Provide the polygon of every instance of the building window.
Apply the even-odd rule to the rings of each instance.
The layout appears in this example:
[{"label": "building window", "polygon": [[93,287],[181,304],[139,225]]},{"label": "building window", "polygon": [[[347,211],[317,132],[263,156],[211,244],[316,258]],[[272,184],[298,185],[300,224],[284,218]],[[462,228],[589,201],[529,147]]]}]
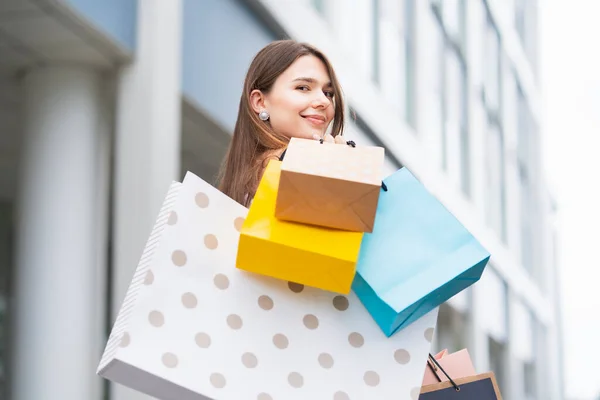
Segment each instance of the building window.
[{"label": "building window", "polygon": [[372,0],[373,8],[375,17],[373,23],[373,61],[371,78],[379,87],[386,102],[399,112],[400,116],[411,126],[415,129],[415,67],[414,18],[415,0]]},{"label": "building window", "polygon": [[507,282],[495,271],[495,267],[491,266],[493,268],[488,268],[482,276],[478,285],[481,285],[477,295],[472,300],[476,314],[472,316],[477,322],[478,328],[486,333],[488,341],[489,370],[494,371],[500,385],[504,384],[505,373],[507,369],[508,353],[507,348],[509,343],[515,343],[511,340],[510,309],[510,294]]},{"label": "building window", "polygon": [[404,0],[404,16],[403,20],[404,24],[403,34],[404,44],[404,50],[405,72],[404,76],[405,82],[405,93],[404,97],[405,107],[405,115],[407,123],[414,128],[416,128],[415,120],[416,118],[414,105],[416,100],[415,87],[415,60],[416,56],[415,51],[415,0]]},{"label": "building window", "polygon": [[519,360],[522,371],[522,378],[520,390],[524,399],[531,400],[544,396],[539,396],[538,376],[539,360],[539,349],[546,349],[545,338],[541,330],[534,313],[526,305],[521,305],[517,311],[519,315],[516,328],[517,332],[514,337],[519,338],[519,342],[514,345],[515,355]]},{"label": "building window", "polygon": [[[468,109],[468,83],[465,42],[466,26],[466,0],[450,0],[445,2],[435,1],[431,2],[433,12],[438,23],[440,56],[439,71],[441,75],[441,117],[442,125],[441,129],[442,157],[442,166],[446,171],[457,167],[461,188],[465,194],[470,195],[471,191],[470,156],[470,142],[468,122],[469,118]],[[453,158],[457,162],[452,162]]]},{"label": "building window", "polygon": [[500,114],[501,96],[501,66],[502,64],[500,42],[500,35],[488,11],[487,13],[487,21],[484,40],[484,59],[482,64],[485,68],[484,73],[484,101],[487,108]]},{"label": "building window", "polygon": [[436,346],[437,350],[447,349],[451,352],[459,351],[464,348],[468,347],[468,334],[469,324],[467,314],[459,311],[455,309],[446,302],[439,307],[439,313],[436,331]]},{"label": "building window", "polygon": [[497,231],[503,241],[506,241],[506,223],[505,210],[506,206],[505,195],[505,187],[504,183],[505,179],[504,146],[504,140],[502,131],[500,125],[496,122],[488,118],[488,122],[486,136],[486,174],[488,183],[488,187],[486,191],[487,213],[487,224]]},{"label": "building window", "polygon": [[495,376],[501,393],[506,393],[505,373],[507,364],[507,354],[506,345],[497,341],[490,337],[488,337],[489,359],[490,370],[493,371]]},{"label": "building window", "polygon": [[526,56],[529,60],[535,73],[537,66],[537,23],[538,15],[537,15],[539,8],[536,0],[515,0],[514,24]]},{"label": "building window", "polygon": [[372,79],[375,83],[380,84],[380,54],[381,50],[380,35],[380,0],[372,0],[372,39],[373,41],[372,46],[373,50],[372,61]]},{"label": "building window", "polygon": [[526,8],[527,2],[532,0],[515,0],[515,27],[523,44],[525,42],[526,34],[525,36],[526,16]]},{"label": "building window", "polygon": [[536,399],[536,367],[535,362],[531,361],[523,363],[523,381],[524,385],[523,392],[527,400],[528,399]]},{"label": "building window", "polygon": [[535,244],[534,245],[535,205],[535,200],[533,184],[533,171],[532,164],[534,156],[532,149],[534,148],[532,142],[534,133],[533,128],[533,120],[524,94],[517,80],[517,149],[517,161],[520,189],[520,223],[521,245],[521,263],[530,274],[533,273]]},{"label": "building window", "polygon": [[505,162],[504,139],[502,119],[502,77],[501,73],[502,59],[502,53],[499,33],[488,11],[486,9],[487,19],[484,44],[484,79],[482,91],[482,98],[487,118],[486,141],[486,177],[488,189],[486,193],[486,221],[499,235],[502,240],[506,243],[506,207],[505,184]]}]

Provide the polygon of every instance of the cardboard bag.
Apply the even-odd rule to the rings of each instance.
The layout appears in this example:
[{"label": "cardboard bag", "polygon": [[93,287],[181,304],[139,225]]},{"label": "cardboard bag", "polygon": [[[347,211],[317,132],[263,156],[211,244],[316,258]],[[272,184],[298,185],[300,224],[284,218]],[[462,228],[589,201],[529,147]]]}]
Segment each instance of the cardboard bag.
[{"label": "cardboard bag", "polygon": [[[435,359],[449,376],[455,379],[477,375],[471,359],[471,358],[467,349],[463,349],[449,355],[448,350],[444,350],[435,355]],[[447,376],[439,371],[436,365],[428,360],[428,365],[426,369],[422,385],[437,384],[441,381],[444,382],[448,380]]]},{"label": "cardboard bag", "polygon": [[[493,372],[477,375],[467,350],[464,349],[451,355],[445,350],[439,353],[434,357],[430,355],[429,356],[424,382],[428,382],[421,389],[419,399],[422,400],[459,400],[464,399],[493,400],[501,400],[502,398]],[[429,379],[427,372],[431,373],[433,381]]]},{"label": "cardboard bag", "polygon": [[248,210],[189,172],[181,184],[174,184],[167,197],[140,261],[110,336],[98,370],[103,377],[163,400],[217,399],[221,400],[318,399],[374,399],[407,398],[415,389],[419,390],[437,316],[436,309],[390,340],[383,335],[355,295],[344,296],[245,272],[234,268],[239,232]]},{"label": "cardboard bag", "polygon": [[475,399],[480,400],[503,400],[493,372],[490,372],[453,380],[457,387],[448,381],[441,383],[423,386],[418,399],[421,400],[471,400]]},{"label": "cardboard bag", "polygon": [[287,149],[282,163],[279,190],[276,202],[275,215],[278,219],[359,232],[372,232],[380,190],[384,163],[384,151],[383,147],[365,146],[354,147],[330,143],[320,143],[314,140],[292,138]]},{"label": "cardboard bag", "polygon": [[356,265],[363,233],[346,231],[279,220],[274,215],[280,177],[281,162],[273,159],[267,166],[249,211],[248,216],[243,225],[240,238],[236,264],[238,268],[252,272],[298,283],[325,290],[346,294],[350,292],[356,269]]},{"label": "cardboard bag", "polygon": [[378,206],[375,226],[373,233],[365,233],[361,247],[353,289],[386,335],[390,336],[409,325],[433,309],[479,280],[489,259],[490,255],[467,230],[406,168],[402,168],[384,181],[389,191],[381,193]]}]

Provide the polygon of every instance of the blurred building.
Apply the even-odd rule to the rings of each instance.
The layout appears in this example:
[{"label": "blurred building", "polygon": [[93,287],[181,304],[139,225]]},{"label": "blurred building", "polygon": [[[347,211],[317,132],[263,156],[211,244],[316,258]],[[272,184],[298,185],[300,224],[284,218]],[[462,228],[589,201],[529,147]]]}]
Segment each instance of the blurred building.
[{"label": "blurred building", "polygon": [[360,143],[386,146],[388,173],[403,165],[411,169],[482,242],[494,256],[482,280],[441,307],[434,348],[469,349],[478,371],[494,370],[506,399],[562,399],[561,319],[558,311],[552,198],[546,188],[540,151],[543,138],[538,79],[538,1],[525,0],[0,0],[0,399],[133,400],[145,397],[94,377],[98,359],[168,185],[189,169],[207,180],[213,180],[234,126],[244,74],[254,53],[274,39],[289,37],[317,45],[332,59],[347,96],[350,114],[346,135]]}]

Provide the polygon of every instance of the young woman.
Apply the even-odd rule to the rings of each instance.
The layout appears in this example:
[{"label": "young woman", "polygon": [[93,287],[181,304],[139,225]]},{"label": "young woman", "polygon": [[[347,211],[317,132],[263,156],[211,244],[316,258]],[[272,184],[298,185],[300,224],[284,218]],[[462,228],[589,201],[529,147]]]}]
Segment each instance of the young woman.
[{"label": "young woman", "polygon": [[340,86],[330,62],[320,51],[309,45],[291,40],[275,41],[268,45],[257,54],[249,67],[240,101],[238,116],[229,148],[220,173],[220,182],[219,189],[228,196],[245,206],[249,206],[268,161],[279,157],[292,137],[332,141],[342,144],[341,135],[344,123],[344,105]]}]

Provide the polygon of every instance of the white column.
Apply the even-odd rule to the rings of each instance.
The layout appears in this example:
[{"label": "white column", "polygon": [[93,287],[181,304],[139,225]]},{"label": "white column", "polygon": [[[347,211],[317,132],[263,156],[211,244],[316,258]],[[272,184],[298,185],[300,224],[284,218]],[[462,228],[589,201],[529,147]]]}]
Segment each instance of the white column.
[{"label": "white column", "polygon": [[[94,223],[96,236],[95,248],[96,264],[95,277],[96,287],[95,316],[94,321],[96,325],[94,326],[96,349],[95,347],[94,368],[98,365],[105,349],[108,338],[107,325],[108,286],[109,248],[108,243],[110,234],[110,208],[111,164],[114,98],[114,78],[108,74],[102,84],[102,101],[95,151],[96,156],[95,195],[95,219]],[[104,395],[105,379],[99,376],[95,376],[94,397],[89,400],[100,400],[105,399]]]},{"label": "white column", "polygon": [[[170,184],[172,180],[180,180],[181,104],[181,54],[182,0],[143,0],[139,5],[137,45],[134,63],[120,71],[117,95],[115,146],[115,178],[113,238],[114,242],[113,265],[112,323],[118,313],[144,246]],[[111,400],[129,400],[149,398],[119,385],[111,385]]]},{"label": "white column", "polygon": [[58,67],[42,67],[28,72],[24,79],[24,137],[21,161],[16,223],[17,233],[14,297],[15,303],[13,362],[11,370],[14,400],[47,399],[76,400],[93,398],[95,369],[94,362],[97,337],[94,333],[96,279],[95,234],[95,170],[97,130],[100,98],[99,93],[100,84],[96,73],[82,68]]}]

